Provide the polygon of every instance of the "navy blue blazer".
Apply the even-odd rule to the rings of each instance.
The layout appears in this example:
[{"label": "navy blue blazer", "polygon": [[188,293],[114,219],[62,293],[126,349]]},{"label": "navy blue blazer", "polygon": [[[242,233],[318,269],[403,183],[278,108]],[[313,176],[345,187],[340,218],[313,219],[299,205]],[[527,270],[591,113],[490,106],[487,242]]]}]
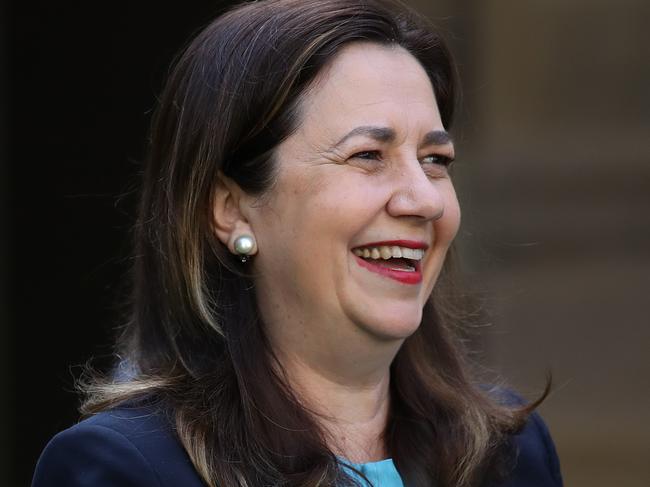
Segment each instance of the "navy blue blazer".
[{"label": "navy blue blazer", "polygon": [[[205,487],[165,417],[145,407],[135,408],[120,408],[95,415],[56,435],[45,448],[38,462],[31,487]],[[558,457],[547,428],[538,414],[534,413],[522,431],[513,438],[517,451],[516,465],[510,478],[498,487],[557,487],[562,486]]]}]

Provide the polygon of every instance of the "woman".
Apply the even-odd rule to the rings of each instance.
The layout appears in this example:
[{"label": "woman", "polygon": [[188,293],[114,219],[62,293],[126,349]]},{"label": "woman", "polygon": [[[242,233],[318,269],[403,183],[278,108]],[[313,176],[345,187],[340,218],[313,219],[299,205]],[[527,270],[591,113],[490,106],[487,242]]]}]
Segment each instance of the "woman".
[{"label": "woman", "polygon": [[459,323],[453,312],[449,250],[459,225],[460,212],[448,170],[455,153],[449,130],[456,89],[451,56],[439,37],[417,17],[381,0],[269,0],[242,5],[214,21],[187,47],[172,70],[154,120],[136,233],[131,316],[118,343],[119,363],[113,378],[88,384],[83,412],[92,417],[56,436],[43,453],[35,474],[33,486],[292,486],[369,485],[382,486],[561,485],[556,455],[542,420],[513,396],[478,386],[471,377],[455,329]]}]

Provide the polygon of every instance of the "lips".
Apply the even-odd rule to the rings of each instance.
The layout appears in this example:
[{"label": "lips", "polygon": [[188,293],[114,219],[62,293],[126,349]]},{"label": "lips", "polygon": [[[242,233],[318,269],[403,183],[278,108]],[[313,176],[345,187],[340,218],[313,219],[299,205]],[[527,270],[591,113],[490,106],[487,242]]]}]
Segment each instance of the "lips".
[{"label": "lips", "polygon": [[422,280],[420,260],[423,258],[424,252],[428,247],[425,243],[411,240],[394,240],[390,241],[375,242],[356,247],[352,251],[359,266],[369,271],[408,285],[419,284]]}]

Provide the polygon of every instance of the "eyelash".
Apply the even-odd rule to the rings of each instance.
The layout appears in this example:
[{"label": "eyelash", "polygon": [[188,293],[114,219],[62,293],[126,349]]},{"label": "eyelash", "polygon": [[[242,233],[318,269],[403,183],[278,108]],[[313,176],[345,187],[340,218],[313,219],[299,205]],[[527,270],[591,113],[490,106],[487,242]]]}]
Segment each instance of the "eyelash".
[{"label": "eyelash", "polygon": [[[422,159],[433,158],[437,160],[431,163],[438,165],[445,167],[449,167],[454,160],[453,158],[446,156],[438,154],[429,154]],[[351,156],[351,158],[357,158],[366,160],[381,159],[381,155],[380,151],[374,150],[368,151],[361,151],[356,153]]]},{"label": "eyelash", "polygon": [[454,159],[448,156],[436,154],[431,154],[427,156],[424,157],[427,158],[431,157],[437,160],[436,162],[433,162],[433,164],[442,165],[440,166],[448,167],[451,165],[454,160]]}]

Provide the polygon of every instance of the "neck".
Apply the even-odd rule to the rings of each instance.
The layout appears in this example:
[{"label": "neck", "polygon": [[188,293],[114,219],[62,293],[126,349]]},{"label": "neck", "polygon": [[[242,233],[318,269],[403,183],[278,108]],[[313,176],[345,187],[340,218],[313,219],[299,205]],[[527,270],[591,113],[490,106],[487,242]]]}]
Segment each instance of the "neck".
[{"label": "neck", "polygon": [[261,293],[258,297],[268,339],[288,384],[308,410],[313,411],[315,419],[322,428],[329,447],[334,453],[355,463],[363,463],[382,459],[387,457],[383,435],[386,429],[389,407],[390,365],[405,339],[382,336],[374,333],[361,323],[347,321],[338,314],[334,316],[314,315],[289,300],[277,302],[268,295]]},{"label": "neck", "polygon": [[390,403],[389,385],[390,381],[389,361],[380,371],[376,369],[362,378],[352,366],[348,375],[341,375],[340,367],[331,370],[315,367],[300,356],[283,354],[279,356],[287,380],[295,392],[309,410],[314,412],[317,421],[325,432],[329,447],[335,454],[355,463],[362,463],[384,459],[387,455],[383,435],[386,428]]}]

